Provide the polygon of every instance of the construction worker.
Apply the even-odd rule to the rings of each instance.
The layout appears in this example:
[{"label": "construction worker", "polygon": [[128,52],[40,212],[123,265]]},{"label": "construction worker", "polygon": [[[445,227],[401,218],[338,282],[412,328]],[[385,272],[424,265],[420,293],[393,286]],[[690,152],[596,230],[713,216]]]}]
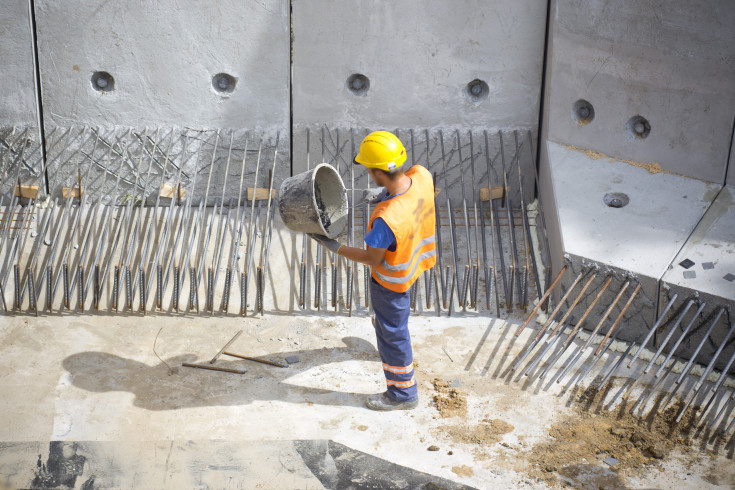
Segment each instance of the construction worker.
[{"label": "construction worker", "polygon": [[405,147],[393,133],[377,130],[365,137],[354,160],[355,164],[363,165],[376,185],[384,189],[379,197],[371,202],[375,203],[365,240],[366,249],[345,246],[337,241],[320,235],[309,235],[330,250],[348,259],[372,266],[372,277],[370,291],[374,313],[373,321],[388,391],[368,396],[366,407],[375,410],[403,410],[415,408],[418,404],[418,392],[414,375],[412,347],[408,326],[410,307],[410,288],[424,271],[433,267],[436,261],[434,191],[431,173],[417,164],[404,172],[403,165],[407,157]]}]

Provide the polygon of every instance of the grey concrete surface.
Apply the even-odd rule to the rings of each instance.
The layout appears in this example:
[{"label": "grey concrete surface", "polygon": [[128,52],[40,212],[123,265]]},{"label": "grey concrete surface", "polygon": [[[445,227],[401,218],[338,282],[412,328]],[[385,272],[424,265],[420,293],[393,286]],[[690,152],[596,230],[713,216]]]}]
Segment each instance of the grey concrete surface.
[{"label": "grey concrete surface", "polygon": [[[174,1],[135,3],[104,3],[88,0],[66,4],[42,0],[35,3],[38,32],[39,53],[46,123],[64,126],[79,123],[97,126],[177,126],[198,129],[259,127],[287,130],[289,118],[289,18],[288,2],[281,0],[254,2],[187,2],[185,8]],[[233,92],[222,95],[213,89],[212,79],[217,73],[227,73],[238,79]],[[106,92],[93,89],[91,77],[97,71],[107,72],[114,77],[114,90]]]},{"label": "grey concrete surface", "polygon": [[[678,294],[682,300],[694,297],[707,304],[702,313],[702,318],[707,319],[724,307],[728,312],[717,324],[710,336],[710,340],[703,346],[700,357],[708,362],[724,341],[727,346],[720,355],[715,366],[721,370],[735,351],[735,344],[732,337],[725,338],[735,316],[735,190],[727,185],[720,192],[670,266],[670,270],[664,276],[662,282],[662,294]],[[703,337],[705,328],[701,328],[684,342],[681,352],[687,357],[691,356]]]},{"label": "grey concrete surface", "polygon": [[0,61],[3,67],[0,74],[0,126],[9,126],[18,125],[39,127],[36,111],[36,96],[31,33],[31,25],[29,15],[29,3],[24,0],[9,0],[3,3],[3,7],[0,11]]},{"label": "grey concrete surface", "polygon": [[[720,297],[724,300],[735,301],[735,283],[727,281],[724,276],[728,274],[735,275],[735,188],[727,186],[721,190],[676,257],[672,262],[670,270],[664,275],[663,280],[670,285],[676,285]],[[687,259],[695,263],[687,269],[679,264]],[[690,271],[696,274],[689,274],[684,276],[684,271]]]},{"label": "grey concrete surface", "polygon": [[[654,162],[666,170],[711,182],[723,183],[730,144],[735,108],[735,93],[730,89],[735,83],[735,29],[735,12],[727,0],[708,2],[707,6],[682,0],[662,5],[654,0],[612,3],[604,1],[557,0],[552,3],[551,47],[548,58],[550,92],[545,105],[548,115],[549,140],[597,151],[622,159],[645,163]],[[573,117],[572,105],[579,99],[588,100],[594,108],[595,119],[587,125],[578,124]],[[650,124],[650,135],[644,139],[633,137],[626,129],[627,120],[637,115],[643,116]]]},{"label": "grey concrete surface", "polygon": [[[115,316],[102,324],[94,318],[66,315],[35,318],[11,317],[0,324],[0,341],[7,346],[0,373],[3,389],[0,405],[6,415],[0,423],[0,476],[10,487],[29,487],[34,478],[70,478],[77,488],[94,477],[89,487],[170,488],[197,486],[261,488],[342,488],[334,482],[387,482],[381,478],[400,477],[400,481],[433,481],[448,487],[463,485],[479,488],[550,488],[549,484],[534,478],[530,459],[539,445],[552,442],[549,428],[592,416],[601,406],[578,407],[575,394],[564,384],[506,375],[508,367],[535,332],[532,327],[515,337],[517,323],[485,318],[411,319],[421,404],[412,412],[377,413],[363,408],[364,396],[384,389],[370,319],[327,318],[321,315],[271,316],[261,319],[174,317],[154,314],[146,318]],[[722,446],[684,447],[660,462],[617,474],[629,487],[726,488],[733,483],[732,453]],[[215,366],[248,370],[242,375],[183,368],[181,362],[207,362],[240,328],[244,332],[230,348],[236,353],[278,361],[295,354],[300,361],[284,369],[223,356]],[[434,378],[453,382],[467,398],[467,414],[443,418],[432,403]],[[508,423],[513,429],[488,445],[458,441],[451,431],[466,427],[469,432],[491,419]],[[612,367],[621,353],[610,350],[581,386],[590,385]],[[641,373],[642,362],[621,370],[608,390],[611,395]],[[592,467],[605,467],[596,454],[586,462]],[[551,369],[556,374],[568,359],[565,354]],[[587,483],[582,475],[570,481],[578,487]],[[67,463],[61,472],[50,460]],[[575,380],[576,370],[563,383]],[[427,451],[434,444],[439,451]]]},{"label": "grey concrete surface", "polygon": [[[535,127],[538,121],[545,18],[545,4],[528,0],[487,3],[473,1],[449,2],[439,0],[386,3],[322,0],[298,0],[293,2],[293,112],[295,125],[312,125],[326,122],[342,126],[384,127],[487,127],[492,129],[512,127]],[[488,97],[479,102],[471,102],[464,94],[465,86],[477,78],[488,84]],[[364,75],[370,80],[370,88],[364,96],[353,95],[346,87],[347,78],[356,73]]]},{"label": "grey concrete surface", "polygon": [[[661,278],[669,265],[719,192],[721,186],[667,173],[654,173],[608,157],[588,154],[583,151],[554,143],[547,143],[552,177],[560,221],[565,252],[573,254],[656,279]],[[630,197],[629,205],[619,208],[608,207],[603,201],[605,194],[621,191]]]}]

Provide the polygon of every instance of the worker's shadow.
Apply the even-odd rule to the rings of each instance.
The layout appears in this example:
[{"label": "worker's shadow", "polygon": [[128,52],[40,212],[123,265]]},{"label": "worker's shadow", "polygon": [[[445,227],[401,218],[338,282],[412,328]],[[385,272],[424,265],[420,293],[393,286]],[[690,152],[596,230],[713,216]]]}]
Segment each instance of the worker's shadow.
[{"label": "worker's shadow", "polygon": [[[300,361],[284,368],[223,356],[218,359],[213,366],[248,371],[243,375],[181,367],[181,363],[186,362],[210,365],[208,361],[199,359],[194,355],[182,355],[165,360],[174,370],[172,375],[165,364],[159,363],[154,366],[108,353],[91,351],[74,354],[63,360],[63,367],[70,373],[72,385],[93,392],[128,391],[135,395],[134,405],[149,410],[170,410],[189,407],[242,405],[257,401],[277,400],[286,402],[344,406],[363,406],[365,394],[341,391],[339,378],[349,379],[341,368],[316,370],[307,381],[325,384],[332,383],[335,389],[317,388],[288,383],[290,379],[319,366],[353,360],[379,361],[377,349],[366,340],[355,337],[346,337],[342,339],[345,346],[285,352],[256,356],[261,359],[277,361],[284,364],[286,357],[297,356]],[[364,369],[355,375],[364,375]]]}]

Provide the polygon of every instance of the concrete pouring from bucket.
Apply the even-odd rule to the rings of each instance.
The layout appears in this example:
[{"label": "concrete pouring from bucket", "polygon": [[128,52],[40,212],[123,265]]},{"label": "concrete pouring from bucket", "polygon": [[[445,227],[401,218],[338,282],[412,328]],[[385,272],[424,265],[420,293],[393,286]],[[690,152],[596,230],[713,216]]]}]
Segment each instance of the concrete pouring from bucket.
[{"label": "concrete pouring from bucket", "polygon": [[308,233],[314,233],[333,238],[339,235],[345,228],[347,223],[348,205],[347,194],[343,181],[335,169],[327,163],[322,163],[312,169],[284,180],[280,188],[278,206],[280,215],[285,225],[291,230]]}]

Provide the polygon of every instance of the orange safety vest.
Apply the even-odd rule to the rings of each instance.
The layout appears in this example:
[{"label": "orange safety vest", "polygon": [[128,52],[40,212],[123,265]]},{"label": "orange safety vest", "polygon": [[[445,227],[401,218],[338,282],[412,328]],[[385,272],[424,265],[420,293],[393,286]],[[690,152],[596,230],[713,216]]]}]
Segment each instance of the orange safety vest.
[{"label": "orange safety vest", "polygon": [[412,184],[406,192],[391,199],[378,203],[371,216],[369,229],[372,229],[375,218],[382,218],[394,234],[396,239],[396,251],[386,250],[384,258],[378,266],[373,267],[372,276],[377,282],[388,289],[399,293],[407,291],[423,272],[434,266],[436,261],[434,189],[431,173],[422,166],[415,165],[405,173],[412,179]]}]

